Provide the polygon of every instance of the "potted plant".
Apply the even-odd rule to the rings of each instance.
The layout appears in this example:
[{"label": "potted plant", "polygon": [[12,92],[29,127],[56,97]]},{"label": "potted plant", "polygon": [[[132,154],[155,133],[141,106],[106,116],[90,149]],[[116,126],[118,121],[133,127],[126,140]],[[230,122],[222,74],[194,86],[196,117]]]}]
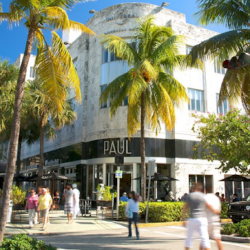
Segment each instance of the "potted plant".
[{"label": "potted plant", "polygon": [[[112,193],[110,192],[111,188],[112,187],[106,186],[105,186],[102,184],[98,184],[97,189],[97,200],[98,206],[109,207],[113,206],[112,205]],[[114,197],[116,197],[116,193],[114,193]]]},{"label": "potted plant", "polygon": [[[13,185],[12,188],[10,196],[11,201],[12,199],[13,205],[13,211],[12,216],[13,214],[13,221],[15,218],[16,211],[21,210],[22,208],[22,204],[23,206],[26,199],[26,192],[21,189],[23,188]],[[20,222],[21,220],[21,215],[20,217]]]}]

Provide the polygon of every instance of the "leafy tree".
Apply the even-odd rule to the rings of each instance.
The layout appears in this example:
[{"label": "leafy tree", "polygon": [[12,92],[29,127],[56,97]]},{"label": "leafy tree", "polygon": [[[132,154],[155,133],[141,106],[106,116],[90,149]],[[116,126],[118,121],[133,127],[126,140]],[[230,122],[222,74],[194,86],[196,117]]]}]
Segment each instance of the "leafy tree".
[{"label": "leafy tree", "polygon": [[38,79],[31,82],[27,86],[30,97],[30,105],[33,111],[33,116],[37,118],[40,138],[40,150],[39,171],[38,176],[43,176],[44,156],[44,138],[46,134],[50,138],[56,137],[55,129],[58,129],[64,125],[72,123],[76,118],[76,114],[73,109],[71,105],[71,100],[65,100],[63,104],[63,108],[61,113],[57,112],[56,104],[56,100],[49,95],[47,91],[43,88],[44,86],[42,82]]},{"label": "leafy tree", "polygon": [[[168,130],[174,129],[175,123],[175,106],[178,106],[181,101],[189,101],[185,89],[173,76],[173,72],[174,68],[184,68],[192,61],[179,53],[179,49],[184,40],[183,36],[175,35],[170,27],[158,26],[154,24],[154,18],[150,16],[144,19],[139,21],[138,26],[135,32],[134,43],[137,44],[136,48],[131,44],[122,38],[112,35],[102,35],[102,42],[109,51],[113,52],[123,60],[126,60],[131,68],[128,72],[118,77],[108,85],[106,89],[102,92],[100,99],[100,103],[104,102],[111,97],[111,104],[110,113],[112,117],[116,112],[124,98],[128,97],[127,129],[129,137],[133,135],[140,129],[141,135],[141,192],[142,200],[145,201],[146,195],[146,178],[145,155],[145,122],[150,123],[152,130],[158,132],[161,128],[161,122],[165,123]],[[198,61],[196,66],[202,65]]]},{"label": "leafy tree", "polygon": [[[199,16],[199,20],[201,24],[206,25],[210,23],[216,23],[224,25],[231,30],[217,35],[194,46],[190,54],[194,61],[198,58],[202,59],[207,58],[215,58],[219,63],[236,55],[240,55],[244,51],[250,52],[249,39],[250,39],[249,18],[250,8],[249,1],[235,0],[197,0],[199,11],[195,14]],[[225,100],[229,98],[231,101],[238,100],[240,96],[245,110],[250,114],[250,64],[248,63],[242,67],[238,67],[234,69],[227,70],[221,86],[219,101],[219,105]]]},{"label": "leafy tree", "polygon": [[197,159],[198,152],[201,148],[206,151],[202,153],[202,158],[211,161],[217,160],[220,161],[220,168],[223,172],[227,172],[232,169],[233,169],[242,173],[250,173],[250,169],[248,167],[250,164],[250,155],[249,151],[250,143],[249,139],[250,137],[250,120],[249,116],[241,113],[240,110],[234,109],[224,115],[220,114],[219,117],[214,114],[202,115],[198,115],[194,113],[191,115],[196,118],[196,120],[192,128],[193,132],[197,133],[200,140],[201,138],[201,144],[195,146],[194,149],[195,154]]},{"label": "leafy tree", "polygon": [[[71,86],[75,89],[76,95],[76,100],[80,101],[81,99],[79,78],[73,64],[72,59],[63,43],[55,30],[68,30],[71,28],[80,30],[89,33],[94,33],[80,23],[69,20],[66,11],[81,0],[28,0],[11,0],[8,13],[2,12],[2,7],[0,7],[0,22],[6,19],[10,23],[22,23],[26,26],[28,33],[24,55],[18,77],[15,97],[14,108],[13,121],[10,140],[6,174],[3,190],[3,201],[0,207],[0,245],[3,239],[9,203],[11,186],[15,169],[15,163],[17,152],[17,144],[19,135],[21,110],[27,67],[34,43],[37,49],[36,68],[36,74],[41,77],[44,87],[50,96],[54,98],[58,113],[62,113],[63,106],[65,101],[67,92],[65,88]],[[52,34],[52,46],[50,47],[46,41],[43,32],[49,30]]]}]

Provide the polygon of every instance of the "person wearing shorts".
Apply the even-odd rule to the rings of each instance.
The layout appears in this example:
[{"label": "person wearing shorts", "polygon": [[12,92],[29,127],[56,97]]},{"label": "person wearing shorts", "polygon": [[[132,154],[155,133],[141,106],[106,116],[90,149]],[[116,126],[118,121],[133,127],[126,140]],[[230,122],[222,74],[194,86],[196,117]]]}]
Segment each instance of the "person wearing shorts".
[{"label": "person wearing shorts", "polygon": [[74,211],[74,207],[76,203],[76,200],[75,195],[72,189],[70,184],[66,184],[66,190],[64,196],[65,202],[64,209],[64,213],[67,214],[68,220],[68,224],[72,223],[74,220],[73,215]]},{"label": "person wearing shorts", "polygon": [[46,229],[47,221],[48,214],[50,206],[51,206],[52,200],[51,196],[48,194],[46,188],[43,188],[42,191],[42,195],[39,196],[38,201],[38,205],[40,212],[40,216],[42,219],[43,226],[43,230],[45,230]]},{"label": "person wearing shorts", "polygon": [[[223,246],[221,240],[221,232],[220,234],[221,228],[220,215],[213,212],[209,209],[207,209],[208,228],[208,230],[209,238],[215,240],[217,244],[219,250],[223,250]],[[205,198],[206,198],[206,202],[211,205],[214,209],[221,212],[221,203],[219,197],[213,194],[207,194]],[[200,245],[200,250],[202,250],[202,248]]]}]

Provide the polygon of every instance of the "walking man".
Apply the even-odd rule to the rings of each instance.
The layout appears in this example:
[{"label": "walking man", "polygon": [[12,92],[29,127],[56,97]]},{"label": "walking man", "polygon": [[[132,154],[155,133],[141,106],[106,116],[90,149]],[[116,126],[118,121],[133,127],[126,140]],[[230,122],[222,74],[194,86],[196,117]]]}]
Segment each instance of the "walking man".
[{"label": "walking man", "polygon": [[64,209],[64,213],[67,214],[68,220],[68,224],[72,223],[74,221],[73,216],[74,209],[73,209],[76,202],[75,196],[70,184],[66,184],[66,190],[64,195],[65,201]]},{"label": "walking man", "polygon": [[[210,239],[212,239],[216,241],[217,245],[219,250],[223,250],[223,246],[221,240],[221,236],[220,229],[221,231],[220,215],[213,212],[209,209],[207,209],[208,228],[208,231]],[[212,194],[207,194],[206,197],[206,202],[210,205],[216,210],[220,212],[221,212],[221,204],[220,200],[216,195]],[[200,247],[200,250],[202,250],[202,247]]]},{"label": "walking man", "polygon": [[42,219],[43,226],[43,230],[47,229],[46,228],[47,222],[47,220],[49,209],[52,203],[52,199],[50,195],[47,193],[47,189],[45,188],[43,188],[42,191],[42,195],[39,196],[38,201],[38,205],[40,212],[40,216]]},{"label": "walking man", "polygon": [[[205,196],[202,192],[202,188],[203,188],[201,183],[195,183],[192,189],[193,192],[189,194],[187,198],[186,203],[183,210],[182,219],[185,219],[189,208],[190,210],[190,217],[188,221],[187,236],[185,244],[185,249],[187,250],[191,248],[192,248],[192,237],[195,230],[199,233],[201,240],[201,244],[202,248],[206,250],[210,250],[210,243],[208,233],[208,223],[207,219],[206,208],[208,208],[215,212],[216,213],[220,213],[214,209],[211,205],[207,204],[205,197]],[[186,223],[183,224],[186,225]]]},{"label": "walking man", "polygon": [[73,219],[75,219],[80,213],[80,206],[79,202],[80,198],[80,192],[77,188],[77,184],[73,184],[72,186],[75,199],[75,203],[73,209]]}]

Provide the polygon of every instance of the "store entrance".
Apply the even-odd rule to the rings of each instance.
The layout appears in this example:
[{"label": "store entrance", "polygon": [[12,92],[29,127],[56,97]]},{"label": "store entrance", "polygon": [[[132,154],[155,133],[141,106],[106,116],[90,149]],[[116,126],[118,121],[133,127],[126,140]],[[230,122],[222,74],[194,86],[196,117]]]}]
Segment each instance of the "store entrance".
[{"label": "store entrance", "polygon": [[[131,190],[131,173],[123,173],[123,175],[121,179],[120,180],[120,196],[122,196],[125,191],[127,194],[128,195]],[[117,178],[115,178],[114,183],[114,185],[117,191]]]}]

